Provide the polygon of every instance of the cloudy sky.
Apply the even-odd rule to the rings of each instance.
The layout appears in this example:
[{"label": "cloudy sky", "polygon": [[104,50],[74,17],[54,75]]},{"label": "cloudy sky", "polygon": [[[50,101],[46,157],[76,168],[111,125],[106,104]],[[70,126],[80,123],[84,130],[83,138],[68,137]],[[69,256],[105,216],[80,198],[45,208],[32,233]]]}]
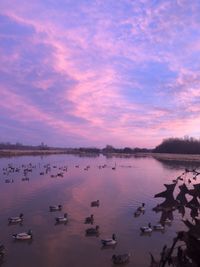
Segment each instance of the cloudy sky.
[{"label": "cloudy sky", "polygon": [[49,145],[62,146],[95,146],[102,147],[109,144],[119,147],[127,146],[134,147],[153,147],[161,142],[165,138],[191,136],[199,138],[200,132],[200,0],[41,0],[0,0],[0,141],[19,142],[36,145],[43,142]]}]

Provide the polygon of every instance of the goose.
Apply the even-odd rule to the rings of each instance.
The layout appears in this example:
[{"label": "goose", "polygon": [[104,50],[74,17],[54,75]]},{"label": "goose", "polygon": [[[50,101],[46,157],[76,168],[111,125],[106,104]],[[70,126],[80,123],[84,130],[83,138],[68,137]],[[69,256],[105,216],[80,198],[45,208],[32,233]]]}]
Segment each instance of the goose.
[{"label": "goose", "polygon": [[103,246],[113,246],[117,244],[116,235],[114,234],[113,233],[112,238],[108,239],[102,239],[101,242]]},{"label": "goose", "polygon": [[158,225],[154,225],[153,228],[155,230],[164,230],[166,228],[161,224],[156,224]]},{"label": "goose", "polygon": [[151,223],[149,223],[148,226],[144,226],[139,229],[144,233],[151,233],[152,231]]},{"label": "goose", "polygon": [[62,205],[52,205],[54,206],[49,206],[50,211],[60,211],[62,209]]},{"label": "goose", "polygon": [[94,216],[92,213],[90,217],[86,217],[85,220],[85,224],[93,224],[94,220]]},{"label": "goose", "polygon": [[112,257],[112,260],[114,264],[123,264],[128,262],[130,258],[130,254],[128,253],[125,254],[117,255],[114,254]]},{"label": "goose", "polygon": [[13,238],[16,240],[27,240],[32,239],[32,232],[30,229],[28,232],[24,232],[16,234],[13,234]]},{"label": "goose", "polygon": [[64,216],[60,217],[62,216],[58,217],[55,218],[55,219],[57,223],[66,223],[68,220],[68,214],[66,213],[65,212]]},{"label": "goose", "polygon": [[94,228],[90,228],[86,229],[86,235],[98,235],[99,233],[99,226],[98,225]]},{"label": "goose", "polygon": [[138,207],[137,210],[137,211],[144,212],[145,210],[145,203],[142,203],[142,206]]},{"label": "goose", "polygon": [[17,217],[9,217],[8,219],[9,223],[19,223],[23,221],[23,213],[22,213]]},{"label": "goose", "polygon": [[97,201],[92,201],[91,203],[91,207],[98,207],[100,204],[99,200],[95,200]]}]

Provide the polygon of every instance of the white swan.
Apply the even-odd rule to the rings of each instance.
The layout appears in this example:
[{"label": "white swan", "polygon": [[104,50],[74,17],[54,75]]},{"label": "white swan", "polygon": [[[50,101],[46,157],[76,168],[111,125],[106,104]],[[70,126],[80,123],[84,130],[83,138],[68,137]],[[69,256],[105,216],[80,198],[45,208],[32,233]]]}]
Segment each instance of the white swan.
[{"label": "white swan", "polygon": [[32,232],[30,229],[28,232],[24,232],[16,234],[13,234],[13,238],[17,240],[27,240],[32,239]]}]

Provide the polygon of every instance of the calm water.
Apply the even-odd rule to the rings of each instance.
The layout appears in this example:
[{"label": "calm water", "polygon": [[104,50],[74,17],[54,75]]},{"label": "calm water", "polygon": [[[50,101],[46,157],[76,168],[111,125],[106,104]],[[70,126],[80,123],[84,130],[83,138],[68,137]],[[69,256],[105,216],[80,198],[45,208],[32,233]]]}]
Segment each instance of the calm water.
[{"label": "calm water", "polygon": [[[128,266],[149,267],[149,251],[158,256],[164,244],[170,244],[178,229],[184,229],[179,213],[175,212],[172,225],[166,227],[165,233],[155,232],[148,236],[141,236],[140,227],[150,222],[154,224],[159,223],[160,213],[156,214],[151,209],[163,199],[153,199],[154,194],[164,190],[163,183],[167,183],[179,175],[187,166],[183,163],[177,162],[163,162],[150,158],[107,158],[103,156],[97,157],[84,157],[60,155],[55,155],[44,157],[28,157],[4,158],[0,159],[0,240],[6,247],[7,251],[5,261],[2,266],[9,267],[30,267],[34,266],[41,267],[45,266],[52,267],[76,267],[85,266],[108,267],[113,266],[111,259],[113,254],[131,252],[131,258]],[[90,225],[84,224],[84,218],[94,213],[95,225],[100,225],[100,237],[85,237],[85,231]],[[12,239],[12,234],[26,231],[31,228],[33,232],[33,240],[29,242],[17,242]],[[114,232],[119,242],[115,248],[102,249],[100,241],[102,237],[110,237]],[[8,216],[18,216],[21,211],[24,215],[23,225],[8,225]],[[21,166],[31,163],[36,167],[27,175],[30,181],[22,181],[23,175]],[[55,217],[63,214],[65,212],[69,213],[69,222],[65,225],[55,225]],[[137,218],[132,215],[141,202],[146,202],[146,210],[144,214]],[[3,169],[9,165],[20,168],[20,172],[3,175]],[[64,209],[60,212],[49,212],[49,205],[62,204]],[[68,169],[62,177],[53,178],[50,176],[61,172],[59,168],[67,165]],[[100,199],[100,205],[97,209],[90,207],[90,201]],[[40,175],[45,169],[45,164],[50,164],[51,172]],[[14,179],[14,183],[5,183],[5,178]],[[97,167],[106,163],[106,169]],[[87,170],[83,170],[87,165],[91,167]],[[115,171],[111,168],[116,166]],[[79,168],[74,167],[79,164]]]}]

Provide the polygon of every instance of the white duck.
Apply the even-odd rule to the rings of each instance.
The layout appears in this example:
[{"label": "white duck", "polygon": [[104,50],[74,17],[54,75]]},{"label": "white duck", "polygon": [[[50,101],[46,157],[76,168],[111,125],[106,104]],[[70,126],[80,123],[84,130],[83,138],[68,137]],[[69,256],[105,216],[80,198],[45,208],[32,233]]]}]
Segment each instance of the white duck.
[{"label": "white duck", "polygon": [[28,240],[32,239],[32,232],[30,229],[28,232],[24,232],[16,234],[13,234],[13,238],[16,240]]},{"label": "white duck", "polygon": [[23,220],[23,215],[22,212],[19,216],[15,217],[9,217],[8,219],[9,223],[21,223]]},{"label": "white duck", "polygon": [[62,205],[51,205],[53,206],[49,206],[50,211],[60,211],[62,209]]},{"label": "white duck", "polygon": [[149,223],[148,226],[144,226],[139,229],[144,233],[151,233],[152,231],[151,223]]},{"label": "white duck", "polygon": [[102,239],[101,242],[103,246],[113,246],[117,244],[116,235],[114,234],[113,233],[112,238],[108,239]]},{"label": "white duck", "polygon": [[66,223],[68,220],[68,214],[66,213],[65,212],[64,216],[56,217],[55,219],[57,223]]}]

